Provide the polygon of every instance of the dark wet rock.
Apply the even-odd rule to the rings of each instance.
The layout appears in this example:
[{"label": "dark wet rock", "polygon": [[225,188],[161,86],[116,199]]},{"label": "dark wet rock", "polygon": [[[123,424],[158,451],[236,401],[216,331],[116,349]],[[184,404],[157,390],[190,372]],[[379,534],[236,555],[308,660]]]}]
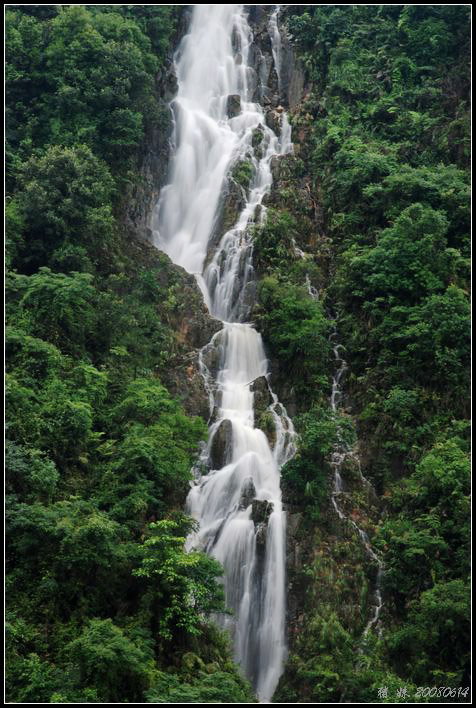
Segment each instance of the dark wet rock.
[{"label": "dark wet rock", "polygon": [[256,542],[259,552],[263,553],[266,545],[267,537],[267,524],[263,523],[259,523],[256,528]]},{"label": "dark wet rock", "polygon": [[229,179],[225,188],[220,198],[220,203],[210,237],[208,246],[207,257],[205,263],[205,267],[210,263],[214,256],[218,245],[223,235],[229,231],[236,223],[241,212],[246,204],[244,189],[237,183],[233,179]]},{"label": "dark wet rock", "polygon": [[232,94],[227,97],[226,111],[227,111],[228,118],[232,118],[238,116],[241,112],[241,97],[237,94]]},{"label": "dark wet rock", "polygon": [[273,511],[273,503],[266,500],[253,499],[252,506],[251,518],[255,524],[257,549],[261,556],[265,550],[267,539],[268,525],[269,517]]},{"label": "dark wet rock", "polygon": [[222,328],[223,324],[210,316],[204,305],[203,308],[192,305],[186,314],[189,316],[183,316],[177,328],[178,337],[183,339],[194,348],[200,348],[209,342],[213,335]]},{"label": "dark wet rock", "polygon": [[153,237],[152,226],[153,213],[158,200],[161,188],[167,182],[170,147],[170,140],[173,128],[172,115],[168,104],[177,92],[177,83],[172,58],[171,56],[156,76],[156,96],[158,112],[158,119],[148,126],[148,131],[143,141],[142,152],[140,156],[139,179],[129,188],[129,192],[124,200],[124,210],[122,216],[122,223],[126,231],[134,237],[144,241],[151,242]]},{"label": "dark wet rock", "polygon": [[232,424],[230,420],[223,420],[218,427],[212,439],[210,451],[210,462],[212,469],[221,469],[228,461],[232,438]]},{"label": "dark wet rock", "polygon": [[346,484],[346,488],[352,489],[359,488],[362,484],[361,476],[358,459],[348,455],[343,460],[340,469],[340,473]]},{"label": "dark wet rock", "polygon": [[281,110],[278,110],[278,108],[273,108],[266,111],[265,118],[267,126],[278,136],[281,134],[282,120],[283,110],[280,106]]},{"label": "dark wet rock", "polygon": [[[291,418],[299,412],[302,412],[303,408],[299,406],[299,402],[295,394],[295,390],[286,373],[280,366],[279,361],[274,358],[270,358],[269,362],[271,374],[271,379],[273,390],[277,395],[279,400],[286,409],[287,413]],[[276,408],[277,415],[282,414],[280,409]]]},{"label": "dark wet rock", "polygon": [[269,6],[259,5],[251,5],[247,6],[248,14],[248,21],[253,27],[254,37],[264,34],[267,30],[269,19]]},{"label": "dark wet rock", "polygon": [[242,313],[245,318],[248,318],[251,309],[256,302],[257,295],[256,294],[257,288],[257,284],[255,280],[250,280],[244,287],[241,296],[241,307]]},{"label": "dark wet rock", "polygon": [[294,109],[300,102],[306,90],[306,77],[302,63],[297,57],[290,37],[287,32],[285,23],[280,19],[279,24],[281,39],[280,81],[279,81],[272,54],[272,45],[269,33],[269,26],[270,6],[250,6],[248,13],[248,18],[253,31],[254,40],[249,53],[249,60],[258,78],[258,83],[254,90],[253,100],[258,101],[263,105],[277,106],[281,103],[287,108]]},{"label": "dark wet rock", "polygon": [[280,180],[283,160],[282,160],[281,156],[273,156],[270,163],[270,167],[273,178],[273,184],[274,182],[278,183]]},{"label": "dark wet rock", "polygon": [[266,410],[272,402],[272,399],[267,378],[264,376],[260,376],[254,380],[250,386],[250,390],[254,393],[254,407],[255,413],[260,413]]},{"label": "dark wet rock", "polygon": [[259,102],[263,105],[276,105],[279,103],[278,78],[273,59],[272,50],[272,45],[268,27],[269,23],[269,7],[263,6],[250,6],[248,12],[248,19],[253,30],[253,42],[249,52],[249,61],[258,79],[257,84],[254,88],[253,101]]},{"label": "dark wet rock", "polygon": [[267,524],[269,517],[273,511],[274,506],[273,503],[266,500],[262,500],[254,499],[252,503],[252,509],[251,518],[255,525],[263,523]]},{"label": "dark wet rock", "polygon": [[281,96],[286,106],[292,110],[297,107],[304,95],[306,82],[304,69],[301,62],[296,56],[294,48],[288,35],[285,28],[282,28],[281,33],[282,44],[281,49]]},{"label": "dark wet rock", "polygon": [[243,483],[241,491],[241,495],[239,504],[239,508],[243,510],[247,508],[252,502],[256,494],[255,486],[251,477],[248,477]]},{"label": "dark wet rock", "polygon": [[219,341],[215,338],[214,342],[207,345],[202,351],[202,361],[205,366],[213,377],[216,377],[220,366],[221,361],[222,351]]}]

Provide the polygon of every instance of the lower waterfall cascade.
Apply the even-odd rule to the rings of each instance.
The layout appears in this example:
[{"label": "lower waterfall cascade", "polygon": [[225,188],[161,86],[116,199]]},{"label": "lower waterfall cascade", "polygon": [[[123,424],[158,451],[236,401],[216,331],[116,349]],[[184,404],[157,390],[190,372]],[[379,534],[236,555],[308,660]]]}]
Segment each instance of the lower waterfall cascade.
[{"label": "lower waterfall cascade", "polygon": [[[189,33],[183,38],[175,58],[179,92],[172,103],[174,131],[169,184],[163,188],[153,217],[154,244],[196,277],[211,315],[223,322],[223,327],[201,351],[200,364],[210,399],[209,440],[200,460],[207,473],[197,475],[186,502],[189,513],[199,522],[199,530],[188,539],[188,547],[204,549],[223,564],[225,599],[233,614],[216,618],[233,635],[235,659],[251,682],[261,701],[270,701],[282,671],[286,654],[285,541],[286,517],[282,507],[279,469],[295,453],[293,424],[271,388],[269,368],[261,337],[248,320],[253,296],[252,240],[249,228],[264,221],[267,212],[262,202],[272,185],[271,160],[292,150],[291,130],[284,111],[280,111],[280,136],[267,125],[264,110],[256,98],[264,85],[251,65],[253,37],[243,6],[224,5],[204,6],[194,5]],[[245,159],[252,173],[247,191],[242,186],[243,205],[236,221],[214,247],[213,237],[231,169]],[[254,392],[257,381],[266,392],[276,435],[272,441],[255,425]],[[279,83],[280,36],[278,26],[278,8],[270,13],[268,28],[275,62],[274,70]],[[260,150],[255,152],[252,141],[258,129],[261,135]]]}]

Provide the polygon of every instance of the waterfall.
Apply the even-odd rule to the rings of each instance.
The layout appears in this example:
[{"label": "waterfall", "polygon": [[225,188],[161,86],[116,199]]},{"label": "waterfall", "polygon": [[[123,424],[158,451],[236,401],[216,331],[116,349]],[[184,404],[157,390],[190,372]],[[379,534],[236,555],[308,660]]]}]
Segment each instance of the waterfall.
[{"label": "waterfall", "polygon": [[[172,103],[175,124],[169,184],[162,190],[153,218],[155,244],[189,272],[195,274],[211,314],[223,322],[223,328],[201,352],[200,363],[211,401],[208,445],[203,457],[209,472],[197,476],[186,503],[190,513],[199,523],[199,529],[188,541],[188,546],[202,548],[223,564],[226,604],[233,612],[218,619],[233,635],[235,658],[263,701],[270,700],[281,674],[286,651],[285,634],[285,513],[282,508],[279,469],[294,453],[294,426],[270,386],[270,373],[261,337],[248,320],[253,291],[252,240],[249,227],[266,217],[262,201],[272,186],[271,159],[291,151],[291,129],[283,113],[279,137],[267,126],[262,106],[252,101],[259,81],[250,63],[253,37],[242,5],[194,5],[189,34],[182,41],[175,58],[179,92]],[[210,238],[219,222],[221,203],[232,167],[246,158],[251,177],[249,187],[242,189],[243,205],[234,224],[214,248]],[[272,442],[255,423],[254,398],[258,383],[268,398],[268,417],[275,424]],[[277,13],[272,14],[269,27],[274,56],[279,57]],[[252,147],[257,128],[261,134],[260,151]]]}]

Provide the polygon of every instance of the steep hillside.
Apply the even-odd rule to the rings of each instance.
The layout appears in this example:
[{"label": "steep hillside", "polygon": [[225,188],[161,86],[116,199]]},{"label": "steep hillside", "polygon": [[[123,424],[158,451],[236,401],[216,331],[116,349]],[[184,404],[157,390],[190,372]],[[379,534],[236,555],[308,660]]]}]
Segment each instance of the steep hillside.
[{"label": "steep hillside", "polygon": [[[469,38],[468,7],[293,7],[284,11],[289,43],[301,58],[303,95],[290,114],[295,152],[277,166],[266,225],[256,233],[255,262],[261,278],[257,316],[272,356],[283,402],[298,414],[295,420],[301,439],[298,455],[282,471],[283,487],[289,506],[289,661],[274,700],[283,701],[377,701],[380,688],[388,687],[388,700],[411,700],[421,685],[437,700],[466,700],[469,677],[469,309]],[[331,394],[337,390],[337,412],[332,412]]]}]

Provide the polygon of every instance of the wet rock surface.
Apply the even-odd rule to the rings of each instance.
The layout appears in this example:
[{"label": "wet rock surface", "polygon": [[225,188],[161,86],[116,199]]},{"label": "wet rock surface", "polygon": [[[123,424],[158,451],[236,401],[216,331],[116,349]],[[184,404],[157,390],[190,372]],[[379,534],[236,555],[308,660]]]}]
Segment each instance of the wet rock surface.
[{"label": "wet rock surface", "polygon": [[212,469],[220,469],[227,464],[231,447],[232,437],[232,424],[230,420],[223,420],[219,425],[213,437],[210,450],[210,462]]},{"label": "wet rock surface", "polygon": [[227,114],[228,118],[233,118],[240,114],[241,110],[241,99],[239,95],[235,94],[232,94],[227,97],[227,102],[226,106]]},{"label": "wet rock surface", "polygon": [[229,178],[221,196],[221,203],[219,207],[208,245],[207,256],[204,266],[205,268],[211,261],[216,252],[219,243],[224,234],[233,227],[245,205],[245,196],[243,188],[232,179]]},{"label": "wet rock surface", "polygon": [[251,518],[255,524],[256,534],[256,543],[259,556],[262,561],[266,548],[268,529],[268,525],[269,517],[273,511],[275,505],[267,500],[262,500],[254,499],[252,502],[252,507]]},{"label": "wet rock surface", "polygon": [[129,191],[124,203],[125,207],[123,212],[122,221],[125,228],[134,237],[151,243],[153,236],[150,225],[152,213],[158,200],[161,188],[167,181],[170,147],[170,141],[173,129],[172,115],[169,104],[177,91],[177,83],[171,56],[168,61],[156,76],[156,94],[159,118],[150,128],[144,140],[139,170],[139,178]]},{"label": "wet rock surface", "polygon": [[241,495],[239,504],[239,508],[243,510],[247,509],[252,502],[256,494],[256,490],[255,486],[251,477],[244,481],[241,491]]},{"label": "wet rock surface", "polygon": [[254,499],[252,502],[252,507],[251,518],[255,524],[267,523],[270,515],[273,511],[274,506],[273,503],[266,500],[262,500]]},{"label": "wet rock surface", "polygon": [[272,399],[267,379],[265,376],[260,376],[251,383],[250,389],[254,394],[254,406],[255,414],[264,412],[272,402]]}]

